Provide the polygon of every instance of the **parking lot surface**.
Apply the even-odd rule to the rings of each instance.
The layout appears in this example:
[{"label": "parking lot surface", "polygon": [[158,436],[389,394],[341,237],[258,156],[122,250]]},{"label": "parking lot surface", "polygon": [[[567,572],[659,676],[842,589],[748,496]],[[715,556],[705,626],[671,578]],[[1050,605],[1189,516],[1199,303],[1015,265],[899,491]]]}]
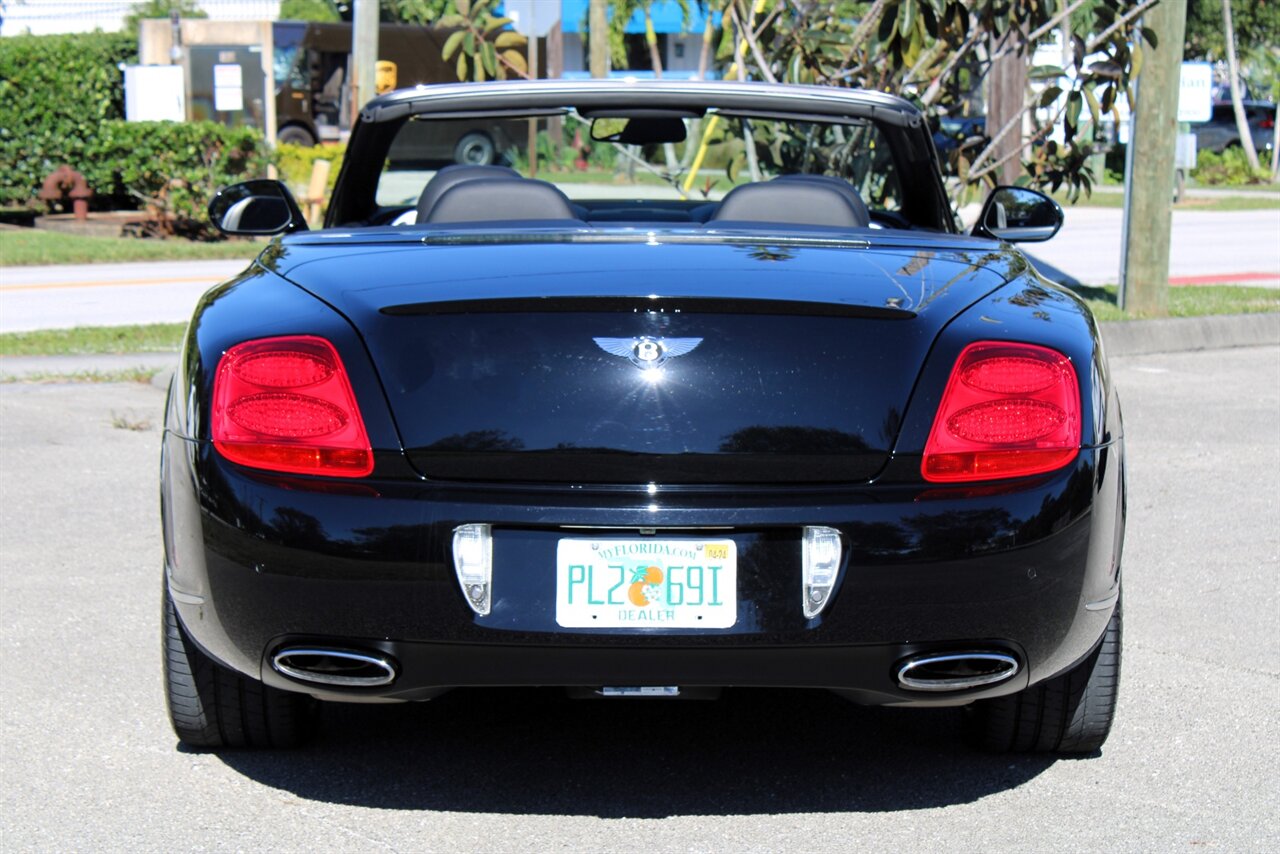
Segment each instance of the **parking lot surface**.
[{"label": "parking lot surface", "polygon": [[983,755],[964,746],[962,711],[863,710],[823,693],[731,691],[720,702],[571,701],[552,691],[455,692],[427,705],[328,707],[318,743],[296,752],[199,754],[178,747],[164,716],[159,657],[160,535],[157,512],[157,467],[163,393],[148,385],[0,385],[0,835],[5,851],[42,850],[852,850],[1280,850],[1275,797],[1280,781],[1280,346],[1123,358],[1112,362],[1125,407],[1130,459],[1129,537],[1125,554],[1125,652],[1118,723],[1100,756],[1071,760]]}]

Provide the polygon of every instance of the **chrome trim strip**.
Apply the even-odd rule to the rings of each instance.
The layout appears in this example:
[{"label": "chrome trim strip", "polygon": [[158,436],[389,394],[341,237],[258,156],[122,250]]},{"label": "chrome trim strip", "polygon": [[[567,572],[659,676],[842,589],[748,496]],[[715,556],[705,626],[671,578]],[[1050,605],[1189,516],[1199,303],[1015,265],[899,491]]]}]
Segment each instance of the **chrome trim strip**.
[{"label": "chrome trim strip", "polygon": [[[899,669],[897,679],[901,687],[912,690],[934,692],[954,691],[994,684],[1005,681],[1015,675],[1020,669],[1017,659],[1007,654],[990,652],[968,652],[964,653],[922,655],[907,660]],[[976,660],[996,662],[1008,668],[994,673],[948,679],[918,679],[908,675],[912,670],[926,665],[954,661]]]},{"label": "chrome trim strip", "polygon": [[1119,599],[1120,594],[1119,587],[1114,592],[1102,599],[1087,603],[1084,606],[1087,611],[1098,611],[1103,610],[1111,606]]},{"label": "chrome trim strip", "polygon": [[190,605],[203,605],[205,602],[205,598],[201,596],[182,592],[170,586],[170,592],[171,598],[178,602]]},{"label": "chrome trim strip", "polygon": [[632,531],[651,532],[682,531],[733,531],[735,526],[657,526],[635,525],[559,525],[558,528],[562,530],[594,530],[628,532]]},{"label": "chrome trim strip", "polygon": [[[398,675],[395,668],[389,660],[381,657],[349,650],[314,648],[287,648],[276,653],[271,660],[272,667],[282,674],[301,681],[319,684],[355,687],[373,687],[387,685],[394,681]],[[375,677],[356,677],[318,673],[293,667],[281,661],[291,656],[306,656],[304,655],[323,656],[349,660],[376,667],[384,670],[384,675]]]},{"label": "chrome trim strip", "polygon": [[678,109],[718,107],[735,111],[766,110],[788,115],[803,113],[880,120],[894,125],[916,127],[924,120],[918,109],[906,101],[885,93],[841,88],[731,81],[638,80],[639,79],[495,81],[480,83],[441,84],[404,89],[377,97],[364,106],[359,116],[363,122],[387,121],[411,115],[459,112],[474,114],[505,110],[545,111],[565,107],[584,109],[638,105]]}]

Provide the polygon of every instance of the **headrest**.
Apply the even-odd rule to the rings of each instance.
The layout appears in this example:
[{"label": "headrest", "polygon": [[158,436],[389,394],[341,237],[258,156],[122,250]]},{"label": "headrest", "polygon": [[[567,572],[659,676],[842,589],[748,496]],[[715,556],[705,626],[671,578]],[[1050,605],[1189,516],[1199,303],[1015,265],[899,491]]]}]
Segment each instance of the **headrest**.
[{"label": "headrest", "polygon": [[785,180],[739,186],[726,195],[709,222],[732,221],[824,226],[842,228],[864,228],[870,223],[864,207],[859,210],[844,192],[823,182],[804,180]]},{"label": "headrest", "polygon": [[847,181],[841,178],[827,175],[798,173],[778,176],[774,181],[793,182],[808,182],[818,186],[825,186],[840,192],[853,207],[860,221],[859,227],[867,227],[870,223],[870,218],[866,205],[854,187]]},{"label": "headrest", "polygon": [[433,206],[426,221],[432,223],[493,222],[508,220],[573,220],[577,218],[569,200],[558,188],[546,182],[530,179],[514,181],[509,179],[482,179],[463,183],[447,190]]},{"label": "headrest", "polygon": [[418,201],[416,222],[421,223],[427,222],[432,208],[445,192],[460,183],[476,180],[492,179],[521,180],[521,175],[509,167],[493,165],[473,165],[457,164],[441,168],[425,186]]}]

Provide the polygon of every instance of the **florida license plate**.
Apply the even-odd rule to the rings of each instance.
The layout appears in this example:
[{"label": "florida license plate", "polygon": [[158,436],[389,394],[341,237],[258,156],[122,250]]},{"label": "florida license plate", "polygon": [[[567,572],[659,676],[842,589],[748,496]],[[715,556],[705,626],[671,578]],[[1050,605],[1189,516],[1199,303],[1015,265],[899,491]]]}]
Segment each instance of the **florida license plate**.
[{"label": "florida license plate", "polygon": [[640,539],[560,539],[557,550],[557,582],[556,621],[561,627],[641,629],[656,628],[729,628],[737,621],[736,546],[733,540],[667,539],[648,537]]}]

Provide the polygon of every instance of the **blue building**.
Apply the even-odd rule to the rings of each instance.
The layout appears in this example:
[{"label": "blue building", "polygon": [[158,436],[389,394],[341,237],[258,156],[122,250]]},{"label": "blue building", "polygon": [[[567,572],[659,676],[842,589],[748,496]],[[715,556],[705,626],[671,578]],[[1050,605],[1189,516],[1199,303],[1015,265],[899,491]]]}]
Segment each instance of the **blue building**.
[{"label": "blue building", "polygon": [[[706,19],[698,2],[689,2],[690,10],[686,20],[678,3],[673,0],[659,0],[651,7],[651,16],[658,39],[658,48],[665,78],[688,79],[697,75]],[[563,37],[563,76],[569,78],[589,76],[587,25],[589,0],[559,0],[561,15],[560,20]],[[637,11],[627,23],[625,29],[628,68],[613,71],[612,76],[652,77],[654,73],[649,50],[644,38],[645,28],[643,13]],[[713,18],[712,24],[718,27],[720,17],[717,13]],[[539,3],[553,3],[557,0],[533,0]],[[715,70],[708,70],[708,78],[717,76]]]}]

